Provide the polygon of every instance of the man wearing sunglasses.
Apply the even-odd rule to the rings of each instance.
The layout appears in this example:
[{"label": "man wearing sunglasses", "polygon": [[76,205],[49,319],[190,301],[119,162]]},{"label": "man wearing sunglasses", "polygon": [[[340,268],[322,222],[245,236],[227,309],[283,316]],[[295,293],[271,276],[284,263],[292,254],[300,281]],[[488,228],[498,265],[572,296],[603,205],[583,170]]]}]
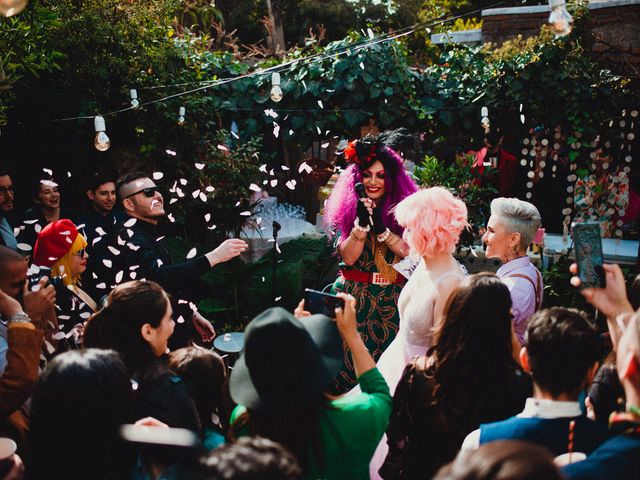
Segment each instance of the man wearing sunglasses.
[{"label": "man wearing sunglasses", "polygon": [[[136,172],[123,176],[118,180],[117,189],[123,210],[131,219],[125,221],[123,230],[118,234],[118,242],[110,252],[119,251],[120,262],[114,262],[114,273],[118,274],[117,264],[123,265],[122,281],[130,280],[132,272],[137,279],[145,278],[156,281],[176,299],[191,301],[193,287],[200,281],[201,275],[214,266],[227,261],[243,253],[249,246],[241,239],[228,239],[215,249],[203,255],[177,263],[173,262],[169,253],[162,241],[163,236],[157,229],[159,223],[165,215],[163,198],[153,180],[143,173]],[[185,303],[179,302],[174,306],[174,313],[177,318],[176,329],[172,339],[172,348],[186,345],[189,340],[189,330],[181,326],[193,325],[205,342],[211,341],[216,334],[212,326],[198,311],[187,308]],[[190,317],[193,322],[186,322]]]}]

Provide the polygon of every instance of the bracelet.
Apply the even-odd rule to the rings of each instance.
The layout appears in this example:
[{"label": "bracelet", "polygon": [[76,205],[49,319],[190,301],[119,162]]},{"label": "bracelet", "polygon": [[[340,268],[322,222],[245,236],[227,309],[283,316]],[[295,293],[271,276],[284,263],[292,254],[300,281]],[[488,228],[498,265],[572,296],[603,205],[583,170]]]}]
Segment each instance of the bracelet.
[{"label": "bracelet", "polygon": [[368,225],[365,227],[360,226],[359,224],[359,220],[356,216],[356,218],[354,222],[354,229],[361,232],[369,232],[370,230],[370,225]]},{"label": "bracelet", "polygon": [[387,245],[387,246],[391,248],[398,244],[400,241],[401,240],[400,237],[392,233],[387,239],[385,242]]},{"label": "bracelet", "polygon": [[19,312],[8,318],[8,323],[12,324],[13,323],[30,323],[31,321],[30,317],[27,314],[23,312]]},{"label": "bracelet", "polygon": [[350,232],[349,237],[356,241],[364,243],[366,240],[366,232],[364,236],[360,237],[357,236],[354,231],[357,228],[353,227],[355,228]]},{"label": "bracelet", "polygon": [[385,231],[385,232],[377,236],[377,240],[381,243],[386,242],[391,234],[391,232],[387,227]]}]

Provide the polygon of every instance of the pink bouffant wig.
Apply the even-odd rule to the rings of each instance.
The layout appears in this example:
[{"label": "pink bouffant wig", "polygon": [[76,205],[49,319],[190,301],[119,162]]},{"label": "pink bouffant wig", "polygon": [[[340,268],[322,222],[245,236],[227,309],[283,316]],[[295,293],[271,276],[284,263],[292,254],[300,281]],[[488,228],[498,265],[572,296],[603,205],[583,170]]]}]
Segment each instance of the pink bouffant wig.
[{"label": "pink bouffant wig", "polygon": [[[356,208],[359,197],[355,190],[355,185],[362,180],[362,174],[359,166],[354,163],[344,170],[340,176],[330,196],[325,205],[324,218],[325,227],[335,234],[340,233],[343,239],[347,237],[353,226],[356,216]],[[385,194],[381,205],[383,222],[385,226],[398,235],[402,235],[403,229],[396,220],[392,212],[393,207],[419,189],[404,169],[402,158],[391,148],[385,146],[380,148],[377,158],[383,163],[385,170]]]},{"label": "pink bouffant wig", "polygon": [[438,254],[446,252],[453,252],[463,229],[468,226],[466,205],[446,189],[442,187],[433,187],[416,192],[398,204],[395,210],[395,216],[400,225],[407,229],[410,233],[407,237],[407,241],[413,252],[423,257],[432,258]]}]

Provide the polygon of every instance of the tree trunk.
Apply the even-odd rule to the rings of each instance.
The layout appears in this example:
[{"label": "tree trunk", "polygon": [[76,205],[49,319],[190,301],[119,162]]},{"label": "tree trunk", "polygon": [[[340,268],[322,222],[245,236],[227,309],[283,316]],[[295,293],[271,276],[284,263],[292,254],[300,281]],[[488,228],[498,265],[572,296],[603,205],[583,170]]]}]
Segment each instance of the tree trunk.
[{"label": "tree trunk", "polygon": [[269,14],[270,32],[271,46],[275,54],[286,51],[285,45],[283,28],[280,5],[280,0],[267,0],[268,10]]}]

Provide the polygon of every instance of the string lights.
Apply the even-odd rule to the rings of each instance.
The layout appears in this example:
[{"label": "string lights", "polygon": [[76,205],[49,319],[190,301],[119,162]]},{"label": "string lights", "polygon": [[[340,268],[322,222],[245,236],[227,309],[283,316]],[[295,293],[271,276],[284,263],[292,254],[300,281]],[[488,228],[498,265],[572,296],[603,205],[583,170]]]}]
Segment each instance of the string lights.
[{"label": "string lights", "polygon": [[566,0],[549,0],[549,5],[551,8],[551,13],[548,20],[552,31],[554,32],[556,36],[566,36],[571,32],[572,28],[573,19],[566,9]]},{"label": "string lights", "polygon": [[270,93],[270,97],[273,102],[280,102],[283,97],[283,92],[280,86],[281,83],[280,74],[275,71],[272,75],[272,88]]},{"label": "string lights", "polygon": [[490,126],[490,122],[488,114],[488,108],[484,105],[481,110],[481,126],[485,131],[485,133],[489,130]]},{"label": "string lights", "polygon": [[0,14],[6,17],[10,17],[19,13],[25,8],[28,2],[27,0],[0,0]]},{"label": "string lights", "polygon": [[131,102],[131,106],[132,108],[136,108],[140,105],[139,102],[138,98],[137,91],[136,89],[131,89],[130,92]]},{"label": "string lights", "polygon": [[94,144],[95,148],[99,151],[105,151],[109,149],[110,145],[110,140],[106,134],[106,127],[104,118],[99,115],[94,117],[94,125],[96,133]]}]

